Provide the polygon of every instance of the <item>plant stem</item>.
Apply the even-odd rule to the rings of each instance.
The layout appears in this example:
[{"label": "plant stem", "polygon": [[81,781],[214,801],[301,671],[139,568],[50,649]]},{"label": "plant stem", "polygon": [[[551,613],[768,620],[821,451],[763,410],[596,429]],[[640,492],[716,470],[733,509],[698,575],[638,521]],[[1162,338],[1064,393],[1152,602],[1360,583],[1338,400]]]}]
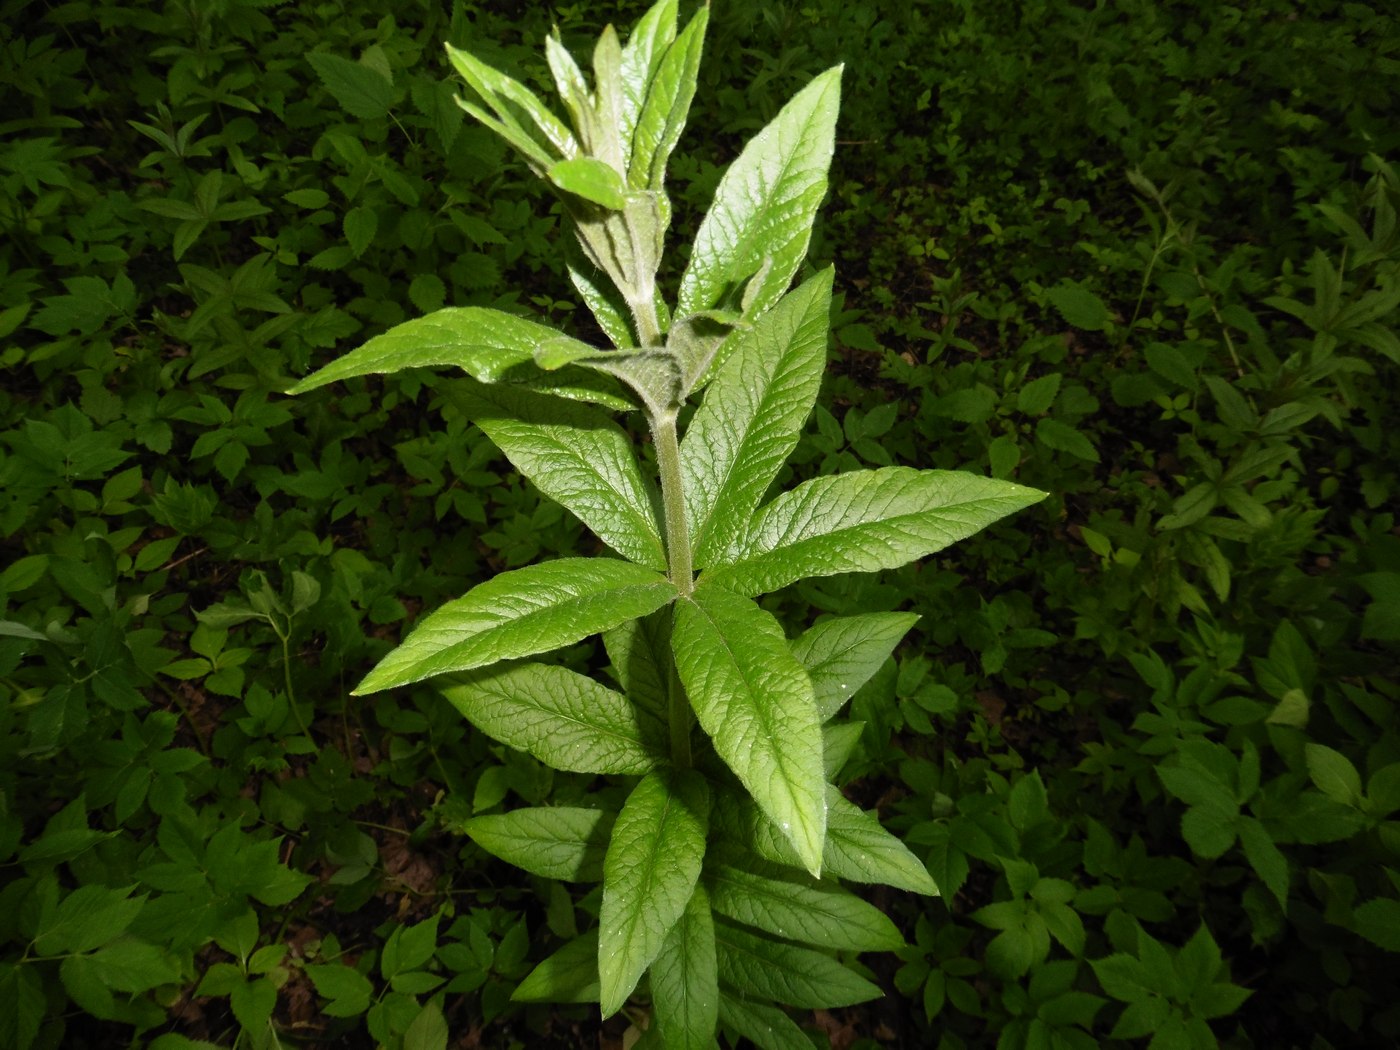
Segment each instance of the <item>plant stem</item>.
[{"label": "plant stem", "polygon": [[[680,465],[675,409],[670,409],[663,414],[649,416],[661,483],[670,578],[683,601],[693,592],[693,563],[685,511]],[[672,761],[679,769],[691,766],[690,734],[692,713],[673,659],[670,663],[668,717],[671,739]]]},{"label": "plant stem", "polygon": [[649,420],[658,463],[665,521],[667,553],[671,580],[682,598],[690,596],[693,589],[693,568],[681,477],[675,409],[671,409],[661,415],[652,415]]}]

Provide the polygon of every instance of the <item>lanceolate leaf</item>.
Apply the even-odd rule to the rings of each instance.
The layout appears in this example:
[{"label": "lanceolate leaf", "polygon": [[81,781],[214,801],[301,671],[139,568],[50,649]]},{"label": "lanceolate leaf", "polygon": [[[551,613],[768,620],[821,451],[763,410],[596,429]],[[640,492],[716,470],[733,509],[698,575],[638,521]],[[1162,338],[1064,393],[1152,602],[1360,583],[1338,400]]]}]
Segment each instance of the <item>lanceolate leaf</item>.
[{"label": "lanceolate leaf", "polygon": [[706,880],[715,912],[774,936],[801,941],[830,950],[872,951],[897,949],[905,943],[897,928],[881,911],[831,881],[814,881],[780,867],[750,860],[742,866],[720,864],[707,872]]},{"label": "lanceolate leaf", "polygon": [[634,348],[635,342],[626,313],[626,307],[605,275],[588,260],[575,241],[570,241],[568,272],[572,283],[604,333],[617,349]]},{"label": "lanceolate leaf", "polygon": [[[529,88],[481,61],[466,51],[458,49],[449,44],[446,48],[449,59],[456,70],[495,113],[501,124],[523,136],[535,148],[531,151],[521,150],[537,167],[542,156],[547,162],[575,156],[578,152],[578,145],[572,133],[539,99]],[[512,138],[512,144],[520,148],[520,144]]]},{"label": "lanceolate leaf", "polygon": [[1042,500],[1045,493],[1011,483],[961,472],[890,467],[813,479],[776,498],[759,512],[746,541],[732,548],[701,578],[747,595],[766,593],[806,577],[889,569],[925,556],[973,534],[1002,517]]},{"label": "lanceolate leaf", "polygon": [[834,67],[814,79],[747,145],[722,178],[711,207],[701,224],[688,267],[682,278],[676,315],[681,317],[716,306],[749,277],[768,267],[745,315],[754,318],[774,304],[788,286],[805,255],[815,214],[827,188],[827,173],[834,150],[834,132],[840,96],[840,67]]},{"label": "lanceolate leaf", "polygon": [[735,1030],[762,1050],[811,1050],[811,1041],[787,1014],[775,1007],[749,1001],[735,994],[723,994],[720,1003],[720,1020],[727,1026]]},{"label": "lanceolate leaf", "polygon": [[619,131],[624,150],[624,158],[630,167],[635,129],[658,68],[675,38],[677,25],[677,0],[658,0],[634,27],[621,51],[619,69]]},{"label": "lanceolate leaf", "polygon": [[719,998],[714,926],[704,887],[697,885],[681,919],[672,928],[650,970],[649,979],[655,1017],[665,1047],[669,1050],[714,1050]]},{"label": "lanceolate leaf", "polygon": [[441,691],[462,715],[494,739],[530,754],[558,770],[604,774],[642,774],[655,767],[658,759],[643,737],[635,709],[625,697],[565,667],[528,663],[468,671]]},{"label": "lanceolate leaf", "polygon": [[570,941],[539,964],[521,983],[512,994],[511,998],[517,1001],[561,1003],[591,1003],[599,1001],[599,985],[597,967],[598,945],[598,930],[590,930]]},{"label": "lanceolate leaf", "polygon": [[809,679],[792,655],[778,621],[750,600],[720,589],[702,588],[676,606],[672,643],[676,666],[699,722],[714,742],[715,749],[760,806],[791,841],[803,863],[814,875],[819,873],[826,819],[820,728]]},{"label": "lanceolate leaf", "polygon": [[578,157],[558,162],[549,169],[548,176],[555,187],[611,211],[621,211],[627,206],[626,186],[619,172],[600,160],[590,157]]},{"label": "lanceolate leaf", "polygon": [[819,715],[823,722],[831,718],[860,687],[871,678],[918,619],[917,613],[869,613],[853,616],[830,618],[817,624],[791,643],[793,653],[806,669],[813,684]]},{"label": "lanceolate leaf", "polygon": [[[670,680],[670,615],[664,610],[645,617],[627,622],[603,634],[605,648],[624,693],[642,714],[643,719],[653,719],[663,727],[668,711]],[[644,725],[644,735],[650,737],[651,728]]]},{"label": "lanceolate leaf", "polygon": [[462,825],[463,830],[486,851],[526,871],[547,878],[586,882],[599,881],[603,876],[603,861],[614,823],[614,815],[604,810],[575,807],[533,807],[471,818]]},{"label": "lanceolate leaf", "polygon": [[[828,824],[823,863],[825,873],[855,882],[883,884],[931,896],[938,896],[939,890],[925,867],[903,843],[880,825],[877,816],[862,811],[843,797],[834,786],[828,789]],[[775,862],[796,866],[803,864],[779,830],[755,811],[755,822],[751,829],[754,848],[759,855]]]},{"label": "lanceolate leaf", "polygon": [[824,370],[833,271],[829,268],[788,295],[749,330],[736,335],[736,345],[716,375],[685,434],[680,450],[682,481],[696,568],[704,568],[718,555],[740,542],[747,532],[755,509],[793,448],[815,400]]},{"label": "lanceolate leaf", "polygon": [[572,558],[555,560],[500,574],[424,618],[397,649],[393,650],[352,692],[359,695],[404,685],[439,674],[473,669],[504,659],[516,658],[556,649],[660,608],[675,597],[675,588],[664,576],[640,566],[617,560]]},{"label": "lanceolate leaf", "polygon": [[708,785],[695,770],[659,770],[646,776],[633,790],[618,817],[606,855],[600,918],[599,965],[602,1013],[605,1018],[621,1008],[643,974],[659,954],[669,931],[682,917],[696,885],[704,857],[709,805]]},{"label": "lanceolate leaf", "polygon": [[628,173],[629,184],[635,189],[663,190],[666,164],[684,128],[693,96],[708,18],[708,5],[699,9],[680,36],[671,43],[651,80],[644,104],[640,108],[632,134],[632,146]]},{"label": "lanceolate leaf", "polygon": [[[486,383],[516,378],[519,372],[533,373],[543,383],[558,382],[558,378],[539,371],[534,364],[535,347],[550,341],[576,342],[554,329],[498,310],[478,307],[448,307],[392,328],[295,384],[286,392],[299,395],[330,383],[364,375],[393,373],[411,368],[453,366]],[[597,400],[612,407],[626,407],[628,402],[615,396],[594,398],[583,392],[574,395],[586,400]],[[580,343],[580,347],[591,352],[592,348]]]},{"label": "lanceolate leaf", "polygon": [[753,934],[722,920],[714,925],[721,982],[745,994],[803,1008],[827,1008],[852,1005],[880,997],[881,990],[827,955]]},{"label": "lanceolate leaf", "polygon": [[546,495],[574,513],[608,545],[631,561],[663,572],[667,566],[665,550],[658,528],[652,495],[644,481],[631,441],[618,425],[598,410],[510,387],[467,386],[465,380],[446,394],[506,455],[514,466]]}]

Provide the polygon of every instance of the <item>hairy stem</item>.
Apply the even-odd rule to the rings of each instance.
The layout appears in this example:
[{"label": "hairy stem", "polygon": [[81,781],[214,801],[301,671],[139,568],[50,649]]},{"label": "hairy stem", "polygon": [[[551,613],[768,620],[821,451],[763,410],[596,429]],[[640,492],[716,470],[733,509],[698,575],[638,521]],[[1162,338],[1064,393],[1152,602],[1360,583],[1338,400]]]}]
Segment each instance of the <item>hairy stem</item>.
[{"label": "hairy stem", "polygon": [[[661,483],[670,578],[683,601],[693,591],[693,563],[685,511],[675,411],[669,410],[663,414],[650,416],[649,421],[657,457]],[[673,762],[681,769],[691,766],[690,736],[692,715],[688,700],[672,658],[670,662],[668,718]]]},{"label": "hairy stem", "polygon": [[669,410],[663,414],[652,416],[649,420],[658,463],[662,494],[670,578],[682,597],[688,597],[693,589],[693,569],[680,468],[678,441],[675,410]]}]

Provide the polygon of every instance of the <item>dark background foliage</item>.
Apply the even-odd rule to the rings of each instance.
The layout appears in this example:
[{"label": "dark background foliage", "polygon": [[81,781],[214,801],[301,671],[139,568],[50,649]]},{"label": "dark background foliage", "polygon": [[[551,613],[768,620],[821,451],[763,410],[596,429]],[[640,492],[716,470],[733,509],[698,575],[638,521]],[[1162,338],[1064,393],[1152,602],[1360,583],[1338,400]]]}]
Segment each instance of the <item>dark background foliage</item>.
[{"label": "dark background foliage", "polygon": [[[926,859],[944,899],[879,896],[912,944],[864,963],[891,995],[872,1007],[800,1018],[817,1044],[850,1047],[1376,1047],[1400,1038],[1393,978],[1400,941],[1400,752],[1397,371],[1400,31],[1388,4],[992,3],[805,2],[715,6],[700,92],[671,177],[680,253],[726,162],[810,75],[847,63],[837,159],[811,262],[835,262],[839,295],[829,379],[794,468],[806,474],[889,462],[990,472],[1051,491],[1051,500],[930,561],[895,573],[803,583],[769,601],[779,614],[911,608],[921,624],[852,706],[866,729],[840,780]],[[534,963],[596,916],[597,900],[510,872],[453,831],[465,817],[520,803],[566,803],[590,786],[476,735],[426,687],[351,700],[346,692],[417,616],[500,569],[580,550],[582,526],[524,486],[482,436],[438,400],[431,374],[353,383],[292,402],[279,394],[296,376],[398,321],[449,304],[517,309],[591,335],[564,277],[558,218],[516,162],[454,107],[440,44],[467,44],[544,88],[540,46],[552,23],[578,48],[609,20],[627,27],[643,5],[270,3],[265,0],[40,3],[0,2],[0,1004],[0,1046],[538,1046],[621,1045],[625,1019],[601,1030],[588,1007],[523,1008],[508,996]]]}]

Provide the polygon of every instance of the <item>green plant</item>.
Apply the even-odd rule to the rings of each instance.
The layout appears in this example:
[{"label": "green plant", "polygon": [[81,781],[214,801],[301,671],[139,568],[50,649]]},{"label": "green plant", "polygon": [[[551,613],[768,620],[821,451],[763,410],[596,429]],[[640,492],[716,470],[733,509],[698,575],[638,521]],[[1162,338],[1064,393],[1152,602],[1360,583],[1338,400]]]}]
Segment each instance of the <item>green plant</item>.
[{"label": "green plant", "polygon": [[[624,44],[608,26],[594,50],[592,90],[557,36],[547,40],[547,60],[572,126],[559,120],[529,88],[466,51],[449,47],[449,58],[472,90],[460,106],[510,144],[554,191],[578,238],[568,274],[612,348],[604,349],[497,308],[450,306],[396,326],[293,386],[291,394],[370,374],[453,364],[472,376],[443,388],[448,409],[473,421],[542,492],[572,512],[618,555],[551,560],[504,572],[429,615],[354,690],[360,695],[434,679],[447,700],[483,732],[559,770],[628,778],[626,793],[598,792],[571,806],[528,807],[466,820],[465,831],[487,851],[545,878],[603,882],[597,928],[573,939],[523,981],[516,998],[599,1002],[605,1017],[621,1010],[646,976],[654,1021],[648,1034],[669,1046],[710,1046],[719,1024],[769,1048],[802,1038],[775,1003],[807,1008],[852,1005],[880,990],[833,955],[902,945],[894,924],[830,876],[936,894],[933,879],[904,845],[828,783],[855,742],[849,727],[832,719],[880,666],[917,617],[889,612],[827,618],[793,641],[755,598],[811,577],[894,568],[930,554],[1043,497],[1033,489],[963,473],[892,466],[816,478],[764,501],[814,404],[825,365],[833,280],[830,268],[787,290],[802,265],[833,152],[841,68],[819,74],[750,142],[720,181],[670,306],[657,281],[671,208],[664,177],[695,89],[708,8],[677,33],[676,0],[659,0]],[[523,661],[601,633],[619,691],[563,665]],[[648,477],[629,434],[601,409],[641,414],[660,489]]]}]

